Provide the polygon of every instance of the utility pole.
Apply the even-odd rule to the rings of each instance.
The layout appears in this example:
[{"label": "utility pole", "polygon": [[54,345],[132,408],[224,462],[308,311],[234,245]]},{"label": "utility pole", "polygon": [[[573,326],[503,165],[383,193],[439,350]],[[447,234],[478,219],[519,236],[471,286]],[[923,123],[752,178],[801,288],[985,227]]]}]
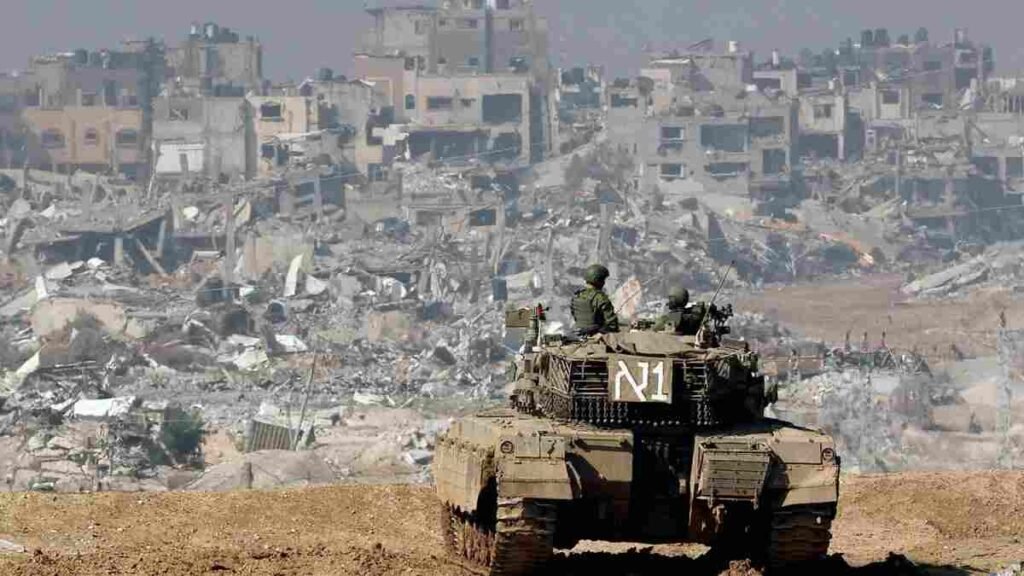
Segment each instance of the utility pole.
[{"label": "utility pole", "polygon": [[300,410],[300,414],[297,428],[294,433],[292,444],[292,450],[297,450],[300,437],[309,399],[317,361],[318,352],[314,351],[313,358],[308,376],[307,377],[302,404]]},{"label": "utility pole", "polygon": [[234,188],[231,188],[228,194],[225,207],[226,211],[225,232],[226,236],[223,278],[226,299],[231,298],[232,291],[231,286],[234,280],[233,276],[235,265],[236,244],[235,235],[235,195]]}]

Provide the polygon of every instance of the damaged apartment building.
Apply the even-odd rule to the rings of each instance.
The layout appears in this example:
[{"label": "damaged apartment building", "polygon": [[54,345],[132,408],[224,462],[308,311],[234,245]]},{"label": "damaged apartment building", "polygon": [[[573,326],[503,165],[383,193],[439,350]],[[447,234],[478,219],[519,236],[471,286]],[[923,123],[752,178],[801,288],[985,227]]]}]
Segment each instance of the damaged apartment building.
[{"label": "damaged apartment building", "polygon": [[618,80],[609,85],[607,95],[609,140],[621,151],[637,157],[639,183],[644,190],[658,189],[664,193],[698,193],[703,191],[747,195],[785,194],[791,189],[791,174],[798,143],[798,107],[795,100],[780,92],[768,94],[753,89],[753,54],[740,51],[737,43],[731,43],[727,52],[715,52],[703,46],[654,58],[635,80]]},{"label": "damaged apartment building", "polygon": [[556,150],[557,122],[554,106],[554,83],[547,55],[547,28],[544,20],[534,15],[532,5],[528,0],[447,0],[438,7],[417,6],[369,9],[375,24],[362,38],[362,49],[355,57],[354,69],[357,77],[371,84],[393,112],[393,122],[408,134],[407,145],[409,156],[451,160],[471,158],[513,164],[523,164],[538,161]]},{"label": "damaged apartment building", "polygon": [[0,77],[0,165],[7,168],[29,167],[69,173],[76,170],[144,177],[150,164],[146,145],[151,129],[150,102],[164,74],[162,47],[153,42],[124,43],[120,51],[89,51],[84,49],[33,58],[25,71]]},{"label": "damaged apartment building", "polygon": [[265,81],[263,75],[263,50],[260,41],[253,37],[241,38],[238,33],[211,21],[204,24],[192,23],[188,36],[177,46],[166,51],[170,75],[170,85],[174,92],[206,96],[240,97],[251,91],[262,91]]},{"label": "damaged apartment building", "polygon": [[337,77],[327,68],[298,85],[273,85],[262,77],[263,46],[254,38],[241,39],[237,33],[213,23],[194,25],[182,44],[168,51],[169,75],[164,92],[154,103],[154,144],[156,174],[165,178],[200,176],[211,178],[243,176],[249,179],[270,176],[293,168],[302,169],[312,164],[337,165],[371,176],[394,155],[395,142],[385,153],[385,143],[373,133],[390,122],[379,117],[383,106],[368,83]]},{"label": "damaged apartment building", "polygon": [[[899,201],[900,215],[910,226],[931,238],[995,240],[1014,236],[1014,218],[1005,218],[1003,208],[1021,205],[1020,189],[1024,166],[1021,152],[1024,132],[1019,109],[1014,113],[1013,82],[989,78],[995,66],[991,48],[970,40],[965,30],[956,28],[948,42],[932,41],[924,28],[892,40],[887,29],[864,30],[859,43],[848,40],[803,65],[796,73],[800,106],[801,151],[804,181],[810,195],[856,213],[880,200]],[[846,161],[846,166],[815,162],[822,159]],[[864,163],[849,164],[863,155]],[[845,117],[846,129],[841,131],[840,120]]]}]

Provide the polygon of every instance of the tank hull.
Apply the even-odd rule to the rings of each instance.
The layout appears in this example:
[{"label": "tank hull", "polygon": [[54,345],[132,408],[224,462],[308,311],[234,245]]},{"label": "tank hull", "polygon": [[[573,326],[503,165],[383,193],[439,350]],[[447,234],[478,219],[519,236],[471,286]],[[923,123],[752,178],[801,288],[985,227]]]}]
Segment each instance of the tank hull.
[{"label": "tank hull", "polygon": [[838,498],[839,462],[832,439],[820,432],[769,419],[714,429],[675,427],[600,428],[586,424],[554,421],[509,410],[495,410],[457,421],[438,441],[434,469],[438,495],[448,513],[479,520],[479,529],[487,533],[497,502],[527,502],[543,504],[551,515],[544,538],[563,548],[583,539],[659,542],[698,542],[726,548],[743,540],[750,556],[762,553],[770,563],[773,540],[786,545],[786,525],[795,534],[807,535],[806,522],[817,528],[804,548],[776,553],[785,561],[823,555],[828,546],[828,529]]}]

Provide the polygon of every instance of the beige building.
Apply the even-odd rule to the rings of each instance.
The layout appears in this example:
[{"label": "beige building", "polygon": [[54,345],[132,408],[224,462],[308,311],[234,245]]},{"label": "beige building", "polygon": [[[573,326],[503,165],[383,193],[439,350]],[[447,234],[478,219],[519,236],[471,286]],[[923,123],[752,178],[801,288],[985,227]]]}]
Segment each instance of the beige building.
[{"label": "beige building", "polygon": [[258,170],[260,174],[270,174],[277,168],[288,165],[288,151],[280,142],[317,130],[319,125],[317,108],[311,98],[303,96],[248,96],[248,100],[253,110],[254,130],[259,152]]},{"label": "beige building", "polygon": [[[413,152],[422,153],[425,149],[446,157],[493,152],[492,140],[501,139],[500,150],[523,151],[525,161],[537,162],[557,149],[556,83],[548,58],[547,23],[534,13],[532,3],[526,0],[444,0],[435,8],[419,6],[371,9],[374,25],[364,36],[354,67],[356,76],[373,84],[378,95],[392,106],[395,122],[410,125]],[[523,121],[516,119],[481,120],[494,107],[524,114]],[[510,85],[513,77],[521,78],[525,87],[495,88],[496,84]],[[443,87],[445,82],[459,87],[454,92]],[[508,129],[512,125],[518,126],[518,133]]]},{"label": "beige building", "polygon": [[798,133],[798,108],[795,100],[780,92],[770,96],[751,88],[753,79],[752,55],[732,45],[727,53],[701,51],[671,54],[653,59],[642,71],[638,80],[616,80],[607,88],[608,130],[609,141],[620,151],[636,157],[639,182],[643,188],[681,191],[768,195],[790,190],[792,168],[795,162]]},{"label": "beige building", "polygon": [[22,118],[27,132],[27,145],[32,164],[39,166],[49,166],[62,171],[72,168],[102,172],[107,170],[131,172],[146,160],[142,151],[142,112],[138,109],[126,109],[94,107],[68,106],[59,109],[27,108],[22,111]]},{"label": "beige building", "polygon": [[481,157],[491,161],[530,161],[532,148],[530,125],[531,111],[530,78],[516,75],[453,76],[423,76],[416,79],[414,110],[406,110],[411,119],[408,126],[410,151],[413,156],[428,153],[437,158]]},{"label": "beige building", "polygon": [[847,151],[849,112],[846,96],[826,90],[817,93],[807,92],[801,95],[799,102],[799,125],[800,129],[799,144],[800,155],[819,158],[835,158],[844,161],[847,157]]}]

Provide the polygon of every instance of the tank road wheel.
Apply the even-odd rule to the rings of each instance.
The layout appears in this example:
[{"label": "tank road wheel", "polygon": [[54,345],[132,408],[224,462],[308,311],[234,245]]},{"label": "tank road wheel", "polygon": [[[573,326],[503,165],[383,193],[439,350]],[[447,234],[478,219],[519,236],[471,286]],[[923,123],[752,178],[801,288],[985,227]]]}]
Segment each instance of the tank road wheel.
[{"label": "tank road wheel", "polygon": [[446,551],[473,572],[486,576],[526,576],[539,572],[552,557],[556,510],[553,505],[532,500],[518,499],[500,499],[497,504],[496,517],[488,518],[486,513],[481,515],[465,513],[453,506],[442,504],[442,530]]},{"label": "tank road wheel", "polygon": [[773,511],[771,518],[766,559],[768,567],[777,570],[824,559],[827,555],[831,536],[830,527],[836,512],[835,506],[799,506]]}]

